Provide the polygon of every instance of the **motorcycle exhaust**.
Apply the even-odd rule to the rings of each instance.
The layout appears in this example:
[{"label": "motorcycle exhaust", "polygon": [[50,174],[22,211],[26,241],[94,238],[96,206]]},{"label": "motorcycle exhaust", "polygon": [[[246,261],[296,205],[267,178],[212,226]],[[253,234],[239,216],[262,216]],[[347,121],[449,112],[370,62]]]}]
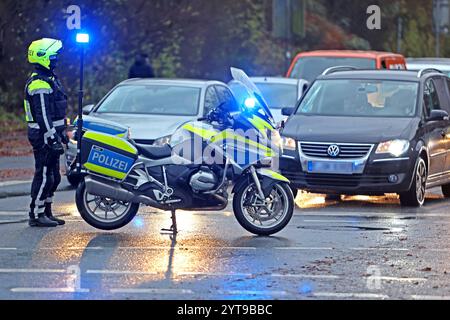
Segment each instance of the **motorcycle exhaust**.
[{"label": "motorcycle exhaust", "polygon": [[114,199],[119,201],[135,203],[141,203],[153,207],[160,209],[164,209],[163,205],[154,200],[149,197],[140,194],[136,194],[125,189],[118,183],[95,177],[90,176],[86,176],[85,179],[86,191],[90,194],[101,197]]}]

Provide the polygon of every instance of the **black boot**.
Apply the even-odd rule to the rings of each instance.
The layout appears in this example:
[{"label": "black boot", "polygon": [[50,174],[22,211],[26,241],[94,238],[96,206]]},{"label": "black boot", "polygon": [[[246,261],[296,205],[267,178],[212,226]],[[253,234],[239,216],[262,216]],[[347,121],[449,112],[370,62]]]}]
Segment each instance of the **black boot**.
[{"label": "black boot", "polygon": [[29,224],[31,227],[56,227],[58,224],[55,222],[50,220],[46,217],[44,213],[39,214],[38,217],[39,218],[33,218],[35,217],[33,213],[30,213],[30,217]]},{"label": "black boot", "polygon": [[33,209],[31,209],[29,213],[29,219],[28,223],[30,227],[36,227],[37,225],[37,220]]},{"label": "black boot", "polygon": [[44,210],[45,215],[48,219],[49,220],[57,223],[57,225],[64,225],[65,223],[65,221],[61,219],[59,219],[53,216],[52,210],[51,207],[51,203],[45,203],[45,212]]}]

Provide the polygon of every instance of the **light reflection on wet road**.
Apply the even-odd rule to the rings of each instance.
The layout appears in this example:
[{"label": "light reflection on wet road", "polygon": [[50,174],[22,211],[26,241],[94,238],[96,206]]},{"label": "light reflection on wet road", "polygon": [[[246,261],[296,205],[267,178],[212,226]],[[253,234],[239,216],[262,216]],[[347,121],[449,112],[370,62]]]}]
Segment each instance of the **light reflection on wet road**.
[{"label": "light reflection on wet road", "polygon": [[149,208],[142,208],[141,213],[131,224],[120,230],[109,232],[96,231],[81,220],[73,203],[73,192],[68,191],[57,194],[60,205],[57,210],[67,215],[68,222],[66,226],[53,229],[31,229],[24,223],[4,223],[23,218],[18,215],[26,209],[27,197],[0,199],[0,253],[0,299],[72,299],[206,299],[329,299],[344,298],[405,299],[433,297],[450,298],[450,246],[449,239],[450,217],[449,202],[438,193],[429,194],[426,207],[420,209],[400,208],[396,195],[381,197],[351,196],[338,201],[327,200],[321,195],[301,194],[296,198],[297,208],[294,218],[285,230],[273,237],[254,237],[241,228],[235,220],[230,207],[221,213],[178,212],[180,232],[176,239],[159,233],[160,228],[170,225],[169,215]]}]

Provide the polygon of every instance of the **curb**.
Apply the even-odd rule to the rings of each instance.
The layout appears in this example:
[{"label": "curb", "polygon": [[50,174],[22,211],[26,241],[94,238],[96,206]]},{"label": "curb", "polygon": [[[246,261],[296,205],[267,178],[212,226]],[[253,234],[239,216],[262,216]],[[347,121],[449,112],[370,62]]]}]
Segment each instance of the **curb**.
[{"label": "curb", "polygon": [[[25,182],[3,187],[0,187],[0,199],[11,197],[25,196],[30,194],[30,190],[31,182]],[[66,184],[64,184],[57,189],[57,191],[68,191],[73,190],[75,189],[71,186]]]}]

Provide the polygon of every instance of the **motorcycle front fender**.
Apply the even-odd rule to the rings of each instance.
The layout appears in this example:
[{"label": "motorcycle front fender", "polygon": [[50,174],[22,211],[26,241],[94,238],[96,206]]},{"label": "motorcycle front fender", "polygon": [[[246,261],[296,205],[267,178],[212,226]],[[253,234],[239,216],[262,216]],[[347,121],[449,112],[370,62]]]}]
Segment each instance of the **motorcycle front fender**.
[{"label": "motorcycle front fender", "polygon": [[[290,183],[288,179],[282,175],[274,171],[264,168],[256,169],[257,174],[260,179],[263,192],[265,196],[269,195],[272,189],[273,185],[279,182]],[[240,178],[234,186],[232,192],[235,193],[244,187],[253,182],[253,177],[249,174]]]},{"label": "motorcycle front fender", "polygon": [[283,182],[290,183],[289,179],[288,179],[282,175],[281,174],[269,169],[265,168],[260,168],[256,170],[258,176],[266,177],[274,180]]}]

